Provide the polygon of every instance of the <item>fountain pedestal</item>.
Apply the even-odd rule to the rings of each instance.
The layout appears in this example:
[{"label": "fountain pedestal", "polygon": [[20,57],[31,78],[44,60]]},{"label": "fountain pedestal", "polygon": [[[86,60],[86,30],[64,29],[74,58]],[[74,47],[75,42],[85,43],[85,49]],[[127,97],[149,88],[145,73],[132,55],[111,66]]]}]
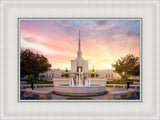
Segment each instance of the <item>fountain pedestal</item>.
[{"label": "fountain pedestal", "polygon": [[106,87],[104,86],[55,86],[54,88],[54,92],[57,94],[63,95],[74,96],[90,96],[97,95],[101,95],[106,93]]}]

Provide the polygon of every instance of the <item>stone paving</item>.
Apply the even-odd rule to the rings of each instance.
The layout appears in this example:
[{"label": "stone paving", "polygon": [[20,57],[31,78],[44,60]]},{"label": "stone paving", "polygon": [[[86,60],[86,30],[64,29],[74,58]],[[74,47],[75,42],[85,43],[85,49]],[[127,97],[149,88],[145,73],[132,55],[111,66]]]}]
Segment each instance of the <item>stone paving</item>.
[{"label": "stone paving", "polygon": [[[26,90],[30,92],[41,93],[51,93],[51,96],[49,100],[67,100],[65,101],[70,100],[107,100],[111,99],[109,97],[109,93],[112,92],[127,91],[125,88],[120,88],[106,87],[106,91],[107,91],[104,95],[92,96],[82,97],[68,96],[58,95],[54,93],[54,88],[52,87],[47,87],[45,88],[37,88],[33,90],[30,88],[29,88]],[[129,90],[134,90],[133,88],[129,88]]]}]

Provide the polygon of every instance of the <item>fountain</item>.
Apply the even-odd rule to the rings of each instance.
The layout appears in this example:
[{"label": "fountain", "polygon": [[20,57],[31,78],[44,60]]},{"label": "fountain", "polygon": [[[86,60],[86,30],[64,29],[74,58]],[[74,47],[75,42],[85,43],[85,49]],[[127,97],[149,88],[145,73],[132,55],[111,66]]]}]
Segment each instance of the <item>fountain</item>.
[{"label": "fountain", "polygon": [[69,84],[62,84],[58,86],[55,86],[54,89],[55,93],[58,94],[62,95],[77,96],[88,96],[97,95],[101,95],[106,93],[106,88],[104,84],[104,86],[102,85],[92,85],[90,82],[90,80],[85,80],[85,82],[83,85],[83,73],[79,71],[81,70],[79,68],[78,73],[78,84],[74,84],[74,82],[73,77],[70,81]]},{"label": "fountain", "polygon": [[71,82],[71,85],[74,86],[74,80],[72,78]]}]

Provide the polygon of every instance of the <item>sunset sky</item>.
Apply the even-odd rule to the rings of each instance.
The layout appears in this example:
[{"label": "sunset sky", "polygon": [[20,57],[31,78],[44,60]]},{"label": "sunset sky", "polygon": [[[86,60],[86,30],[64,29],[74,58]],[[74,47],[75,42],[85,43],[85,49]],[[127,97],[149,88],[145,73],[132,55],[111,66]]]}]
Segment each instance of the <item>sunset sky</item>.
[{"label": "sunset sky", "polygon": [[20,33],[21,49],[29,49],[44,55],[48,59],[50,64],[52,64],[52,69],[57,68],[64,69],[66,68],[71,69],[71,65],[70,60],[74,60],[76,58],[78,47],[78,31],[81,30],[81,43],[82,57],[88,61],[89,67],[90,70],[94,66],[95,69],[111,69],[111,64],[119,58],[128,54],[132,54],[139,57],[140,47],[140,20],[20,20]]}]

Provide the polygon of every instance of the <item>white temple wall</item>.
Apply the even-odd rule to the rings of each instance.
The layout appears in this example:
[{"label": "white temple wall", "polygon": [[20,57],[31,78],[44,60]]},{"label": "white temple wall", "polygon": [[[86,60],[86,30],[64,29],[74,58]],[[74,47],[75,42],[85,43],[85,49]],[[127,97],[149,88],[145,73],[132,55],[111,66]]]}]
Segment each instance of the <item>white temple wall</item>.
[{"label": "white temple wall", "polygon": [[[97,77],[101,77],[109,79],[117,79],[121,78],[119,74],[111,70],[96,70],[96,72],[99,76]],[[40,73],[39,76],[42,75],[44,75],[46,78],[43,79],[49,78],[51,79],[52,78],[58,78],[62,76],[62,74],[66,71],[64,70],[52,70],[42,73]],[[78,71],[76,69],[78,68],[75,68],[75,71]],[[89,70],[87,68],[84,69]],[[73,71],[69,71],[69,73],[71,72]],[[90,72],[92,71],[87,71]],[[84,66],[86,66],[85,64]],[[86,63],[87,65],[87,62]]]},{"label": "white temple wall", "polygon": [[86,60],[84,60],[83,65],[83,72],[88,72],[88,61]]},{"label": "white temple wall", "polygon": [[46,77],[44,78],[42,79],[48,79],[49,80],[53,78],[56,78],[61,77],[64,72],[64,70],[50,70],[43,73],[40,73],[39,76],[44,75]]},{"label": "white temple wall", "polygon": [[71,72],[76,72],[77,70],[77,65],[76,60],[71,60]]},{"label": "white temple wall", "polygon": [[95,71],[99,76],[97,77],[104,77],[108,79],[117,79],[121,78],[120,75],[112,70],[97,70]]}]

